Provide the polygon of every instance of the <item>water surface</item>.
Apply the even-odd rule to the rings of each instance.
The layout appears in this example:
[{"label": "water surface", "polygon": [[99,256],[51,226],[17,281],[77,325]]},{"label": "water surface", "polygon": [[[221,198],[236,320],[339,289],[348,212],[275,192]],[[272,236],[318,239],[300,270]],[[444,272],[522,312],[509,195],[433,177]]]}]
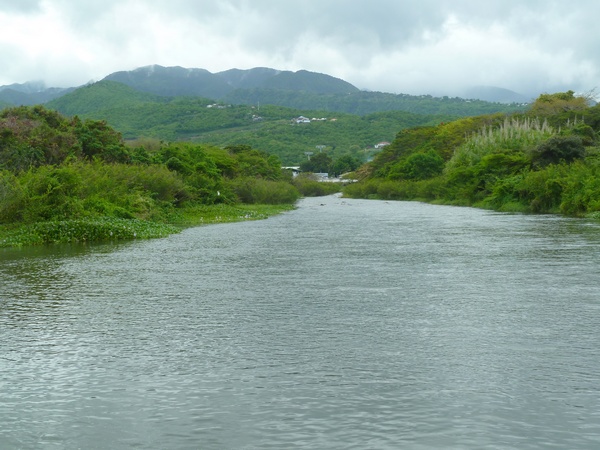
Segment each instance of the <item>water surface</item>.
[{"label": "water surface", "polygon": [[302,200],[297,210],[264,221],[204,226],[165,239],[90,246],[65,246],[0,251],[0,448],[170,449],[395,448],[600,449],[600,223],[549,216],[508,215],[473,209],[400,202],[363,201],[328,197]]}]

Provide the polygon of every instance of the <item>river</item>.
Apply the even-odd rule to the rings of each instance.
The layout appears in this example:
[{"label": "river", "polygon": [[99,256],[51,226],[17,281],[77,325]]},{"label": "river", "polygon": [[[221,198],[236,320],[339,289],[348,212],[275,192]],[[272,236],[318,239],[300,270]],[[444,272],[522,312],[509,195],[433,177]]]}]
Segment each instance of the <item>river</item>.
[{"label": "river", "polygon": [[353,200],[334,197],[303,199],[297,209],[268,220],[197,227],[164,239],[93,245],[71,245],[0,251],[0,449],[524,449],[600,449],[600,222],[551,216],[510,215],[474,209],[403,202]]}]

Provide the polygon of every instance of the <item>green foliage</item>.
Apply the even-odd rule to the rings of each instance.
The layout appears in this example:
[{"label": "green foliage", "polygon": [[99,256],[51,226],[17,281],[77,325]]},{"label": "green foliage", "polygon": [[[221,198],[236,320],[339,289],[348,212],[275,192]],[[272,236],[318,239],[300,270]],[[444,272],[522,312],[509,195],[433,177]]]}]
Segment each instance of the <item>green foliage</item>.
[{"label": "green foliage", "polygon": [[552,115],[568,111],[578,111],[588,109],[588,102],[586,98],[582,96],[575,96],[574,91],[570,90],[566,92],[550,94],[541,94],[531,106],[530,111],[532,114],[544,116],[547,115]]},{"label": "green foliage", "polygon": [[447,163],[446,170],[450,171],[460,166],[475,166],[484,156],[496,153],[527,153],[537,146],[557,133],[546,121],[542,122],[538,120],[525,118],[524,120],[506,118],[500,126],[492,128],[485,126],[475,133],[460,146],[456,148],[452,157]]},{"label": "green foliage", "polygon": [[68,119],[64,118],[54,111],[50,111],[40,106],[34,107],[19,107],[3,110],[0,114],[0,168],[19,171],[45,164],[58,164],[72,156],[77,156],[81,150],[76,137],[72,132],[72,126]]},{"label": "green foliage", "polygon": [[105,121],[100,121],[88,120],[82,121],[76,116],[73,122],[74,126],[74,133],[78,140],[83,156],[90,160],[99,157],[108,162],[128,162],[130,159],[129,152],[123,143],[121,134],[112,129]]},{"label": "green foliage", "polygon": [[545,166],[551,164],[557,164],[561,162],[571,162],[577,159],[583,158],[585,154],[585,150],[582,139],[578,136],[554,136],[549,139],[539,144],[536,148],[532,150],[532,157],[533,163],[541,166]]},{"label": "green foliage", "polygon": [[[165,144],[149,141],[148,148],[125,146],[119,134],[102,121],[69,119],[41,107],[8,109],[0,118],[1,156],[4,168],[0,168],[0,223],[5,227],[20,225],[24,234],[13,242],[62,242],[104,239],[110,231],[116,240],[133,236],[119,232],[119,221],[165,223],[176,221],[184,210],[224,203],[231,205],[243,201],[255,204],[293,204],[300,194],[283,174],[279,158],[246,146],[224,149],[188,143]],[[24,156],[16,163],[16,150],[29,149],[38,159],[28,162]],[[138,236],[145,236],[138,223],[134,228]],[[52,149],[56,142],[67,146]],[[88,229],[85,233],[77,228]]]},{"label": "green foliage", "polygon": [[[505,211],[600,216],[600,148],[596,147],[600,113],[597,107],[578,110],[561,107],[559,112],[546,114],[541,120],[529,114],[503,118],[496,116],[460,119],[451,124],[405,130],[399,133],[395,141],[370,163],[358,172],[366,175],[360,182],[344,187],[344,194],[353,197],[393,199],[417,199],[457,205],[471,205]],[[541,103],[581,102],[569,93],[539,99]],[[425,155],[436,155],[443,159],[451,147],[452,151],[441,172],[439,162],[425,162]],[[461,139],[458,130],[465,132]]]},{"label": "green foliage", "polygon": [[342,186],[338,183],[324,182],[316,180],[311,174],[304,173],[299,175],[293,180],[293,184],[303,196],[309,197],[324,196],[340,192]]},{"label": "green foliage", "polygon": [[48,110],[41,106],[34,107],[21,107],[4,110],[0,115],[0,167],[14,171],[22,171],[48,164],[60,164],[70,159],[84,157],[90,160],[100,158],[108,162],[128,162],[131,158],[128,150],[123,143],[120,134],[111,128],[103,121],[86,120],[82,121],[77,117],[69,120],[55,111]]},{"label": "green foliage", "polygon": [[300,168],[303,172],[322,173],[329,173],[329,168],[333,161],[331,157],[326,153],[316,153],[307,160],[300,164]]},{"label": "green foliage", "polygon": [[359,168],[361,164],[359,160],[349,155],[345,155],[338,159],[333,161],[330,165],[328,169],[328,173],[332,176],[337,177],[344,174],[354,171]]},{"label": "green foliage", "polygon": [[0,241],[0,247],[63,243],[109,241],[129,239],[146,239],[163,237],[180,231],[180,229],[169,225],[138,220],[98,217],[100,218],[37,222],[15,230],[3,233],[3,237]]},{"label": "green foliage", "polygon": [[[269,105],[267,98],[250,102],[246,105],[220,104],[198,97],[157,97],[139,92],[115,82],[104,81],[77,90],[48,104],[65,114],[77,114],[83,119],[103,120],[122,133],[125,138],[137,141],[137,145],[145,147],[147,151],[152,150],[141,141],[150,138],[167,141],[185,140],[222,147],[248,145],[277,156],[287,165],[297,165],[306,159],[304,155],[305,151],[315,151],[315,145],[324,145],[332,159],[336,160],[347,155],[363,163],[377,152],[373,147],[378,142],[391,141],[400,129],[421,125],[434,125],[457,117],[446,111],[437,115],[434,107],[431,113],[423,114],[419,111],[407,112],[394,107],[382,112],[375,107],[371,114],[359,115],[313,106],[300,109]],[[301,115],[312,118],[328,118],[305,124],[292,125],[291,119]],[[426,102],[431,100],[414,97],[415,102]],[[288,92],[280,94],[298,96],[298,92]],[[364,99],[357,97],[354,102],[369,99],[368,94]],[[462,106],[473,105],[462,101]],[[340,101],[346,101],[343,95]]]},{"label": "green foliage", "polygon": [[428,95],[413,96],[406,94],[393,94],[389,93],[360,91],[356,92],[330,93],[326,94],[294,91],[287,91],[279,89],[239,89],[227,95],[223,100],[233,104],[271,104],[304,110],[317,109],[341,113],[355,114],[360,116],[387,111],[403,111],[417,114],[428,115],[474,116],[499,112],[511,112],[520,111],[524,109],[521,105],[514,104],[510,105],[474,100],[467,100],[459,98],[435,97]]},{"label": "green foliage", "polygon": [[133,108],[150,102],[159,104],[166,103],[167,99],[159,96],[138,91],[124,84],[114,81],[105,80],[84,86],[74,91],[49,102],[46,107],[56,110],[63,114],[71,116],[77,115],[84,116],[99,110],[123,108]]},{"label": "green foliage", "polygon": [[[489,116],[473,117],[459,119],[454,121],[433,126],[412,128],[400,131],[393,142],[376,155],[371,165],[371,173],[378,177],[387,177],[394,166],[414,153],[427,153],[433,149],[445,162],[453,156],[456,148],[466,142],[468,138],[483,127],[497,126],[505,117],[500,115],[493,115]],[[393,170],[397,171],[397,167]]]},{"label": "green foliage", "polygon": [[26,195],[16,176],[11,172],[4,170],[0,170],[0,223],[6,223],[21,218],[21,211]]},{"label": "green foliage", "polygon": [[423,180],[441,174],[444,166],[444,161],[440,155],[432,149],[426,152],[420,152],[411,154],[407,158],[400,161],[391,167],[388,177],[392,179]]},{"label": "green foliage", "polygon": [[240,177],[228,182],[228,186],[237,196],[240,201],[247,204],[271,204],[294,203],[300,196],[298,190],[293,186],[286,182],[282,181],[275,181],[246,177]]}]

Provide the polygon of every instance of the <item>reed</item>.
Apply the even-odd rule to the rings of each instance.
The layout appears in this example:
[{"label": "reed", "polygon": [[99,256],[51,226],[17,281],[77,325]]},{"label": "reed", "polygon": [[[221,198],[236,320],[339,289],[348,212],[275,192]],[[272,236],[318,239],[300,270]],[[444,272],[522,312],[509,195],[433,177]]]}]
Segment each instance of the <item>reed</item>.
[{"label": "reed", "polygon": [[[494,153],[514,153],[518,152],[527,153],[544,141],[560,132],[560,130],[550,126],[546,120],[542,121],[536,118],[506,118],[500,126],[496,127],[485,126],[466,140],[467,141],[456,149],[453,156],[446,164],[446,171],[450,171],[461,166],[475,166],[484,156]],[[568,123],[569,128],[577,123]]]}]

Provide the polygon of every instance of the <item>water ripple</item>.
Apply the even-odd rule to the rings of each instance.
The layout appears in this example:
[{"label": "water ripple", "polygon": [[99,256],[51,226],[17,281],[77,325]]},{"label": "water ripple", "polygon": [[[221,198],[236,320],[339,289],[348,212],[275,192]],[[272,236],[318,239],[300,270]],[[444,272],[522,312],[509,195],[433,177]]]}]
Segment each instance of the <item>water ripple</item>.
[{"label": "water ripple", "polygon": [[405,203],[328,199],[305,199],[298,210],[265,221],[202,227],[160,240],[95,246],[63,246],[0,253],[0,448],[235,448],[239,449],[322,448],[490,448],[596,448],[600,443],[599,332],[600,227],[591,222],[554,217],[507,215],[469,209]]}]

